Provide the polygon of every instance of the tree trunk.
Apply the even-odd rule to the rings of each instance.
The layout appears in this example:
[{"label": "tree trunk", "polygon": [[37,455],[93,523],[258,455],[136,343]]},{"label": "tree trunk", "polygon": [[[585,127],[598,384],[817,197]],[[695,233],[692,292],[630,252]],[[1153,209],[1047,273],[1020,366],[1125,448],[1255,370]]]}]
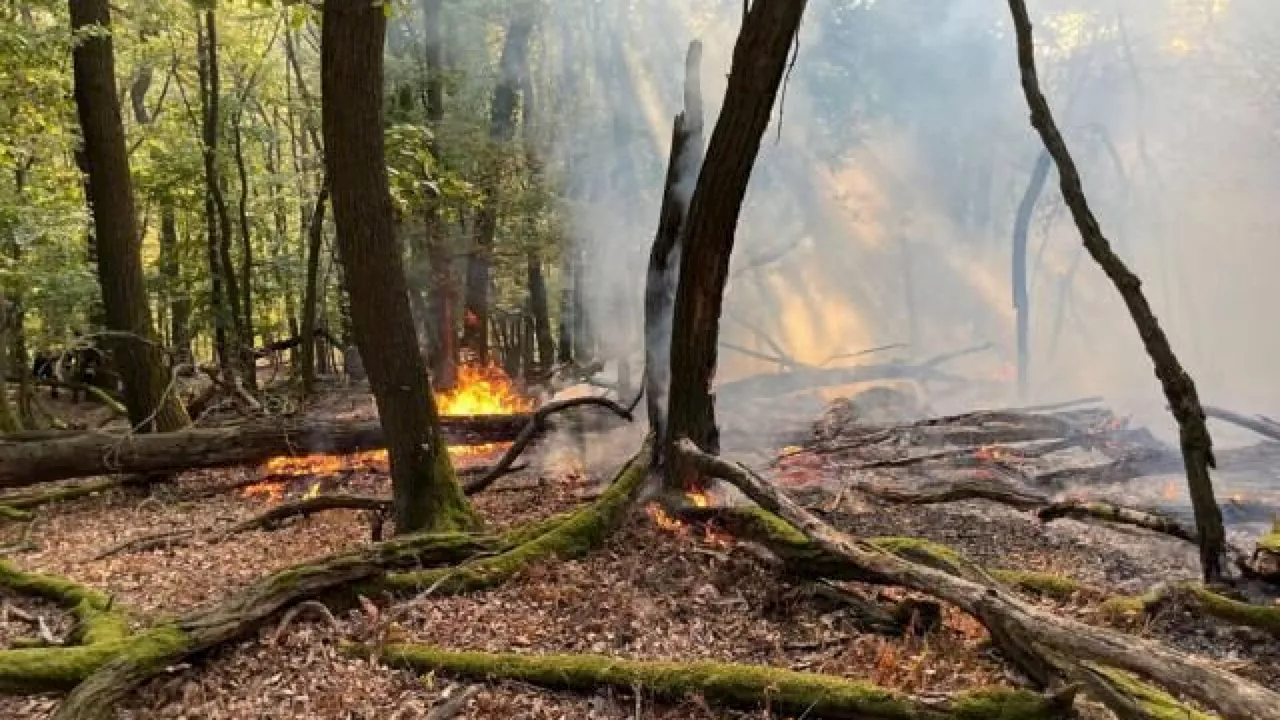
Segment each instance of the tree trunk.
[{"label": "tree trunk", "polygon": [[1019,402],[1026,402],[1029,384],[1029,323],[1030,309],[1027,274],[1027,254],[1029,230],[1036,205],[1046,183],[1053,160],[1048,153],[1042,151],[1038,156],[1023,196],[1017,209],[1013,231],[1012,252],[1012,281],[1013,304],[1016,315],[1017,369]]},{"label": "tree trunk", "polygon": [[1141,281],[1113,251],[1087,201],[1080,176],[1039,85],[1035,63],[1031,23],[1023,0],[1008,0],[1016,32],[1022,86],[1031,114],[1031,121],[1058,169],[1062,194],[1080,233],[1085,248],[1117,288],[1135,324],[1160,381],[1171,411],[1180,428],[1180,441],[1200,544],[1200,558],[1205,582],[1222,580],[1225,540],[1221,512],[1216,502],[1209,470],[1215,465],[1211,439],[1194,381],[1182,366],[1141,289]]},{"label": "tree trunk", "polygon": [[245,371],[244,378],[249,388],[256,389],[257,383],[255,364],[251,353],[255,338],[252,302],[252,277],[253,255],[250,220],[248,211],[249,193],[248,174],[244,152],[241,125],[241,114],[237,113],[232,122],[232,134],[235,160],[239,178],[240,190],[238,209],[241,243],[241,261],[239,282],[241,291],[240,305],[242,314],[239,319],[241,346],[241,363]]},{"label": "tree trunk", "polygon": [[[0,487],[18,487],[73,478],[116,473],[175,472],[193,468],[253,465],[278,456],[313,453],[344,454],[386,448],[386,435],[378,421],[333,422],[317,420],[264,420],[223,428],[190,429],[177,432],[129,436],[104,433],[71,433],[63,438],[49,441],[0,443]],[[528,414],[444,418],[441,437],[453,444],[480,444],[514,440],[532,417]],[[617,423],[601,421],[600,428],[617,427]]]},{"label": "tree trunk", "polygon": [[211,303],[214,316],[219,360],[226,372],[240,372],[242,338],[238,335],[241,320],[240,295],[235,277],[235,268],[231,254],[231,220],[222,187],[222,180],[218,165],[218,143],[220,131],[220,88],[216,13],[212,8],[202,13],[198,37],[198,69],[201,82],[203,155],[206,193],[205,203],[209,236],[209,259],[212,294]]},{"label": "tree trunk", "polygon": [[316,358],[317,344],[321,341],[316,335],[318,311],[319,283],[319,264],[323,241],[323,228],[326,204],[328,199],[330,182],[327,173],[323,180],[307,225],[306,281],[304,293],[301,334],[303,338],[301,349],[302,376],[304,393],[309,396],[314,393],[316,374]]},{"label": "tree trunk", "polygon": [[574,280],[573,271],[572,250],[568,250],[563,253],[561,272],[561,295],[559,301],[560,309],[558,333],[558,347],[557,362],[561,364],[567,364],[572,362],[574,358],[573,331],[573,284]]},{"label": "tree trunk", "polygon": [[[451,256],[437,198],[430,198],[427,202],[424,215],[426,260],[430,270],[430,291],[427,295],[429,340],[428,345],[432,366],[432,377],[435,387],[442,390],[452,389],[456,383],[457,327],[455,312],[457,293]],[[428,125],[432,131],[430,150],[439,159],[438,134],[442,131],[444,115],[444,41],[442,19],[442,0],[422,0],[426,74],[426,113]]]},{"label": "tree trunk", "polygon": [[688,48],[685,71],[684,111],[675,117],[658,228],[651,250],[647,271],[644,301],[644,342],[645,354],[644,385],[650,429],[659,440],[653,455],[659,466],[664,462],[670,371],[671,326],[680,256],[679,243],[688,211],[689,194],[701,166],[703,143],[703,123],[700,84],[701,43],[695,39]]},{"label": "tree trunk", "polygon": [[[720,450],[711,389],[716,365],[720,315],[739,214],[763,133],[768,125],[789,52],[796,36],[806,3],[802,0],[756,0],[746,14],[735,48],[726,93],[690,203],[683,240],[672,328],[670,400],[667,441],[686,436],[712,453]],[[668,483],[683,487],[696,482],[698,472],[688,463],[668,455]]]},{"label": "tree trunk", "polygon": [[[94,35],[76,46],[73,55],[75,96],[89,172],[88,179],[98,251],[98,271],[108,328],[116,334],[107,340],[123,378],[125,400],[131,423],[139,429],[169,431],[185,427],[190,420],[170,387],[161,349],[155,342],[144,279],[125,139],[116,89],[112,41],[109,35]],[[70,0],[70,13],[73,31],[93,26],[111,27],[107,0]]]},{"label": "tree trunk", "polygon": [[[6,378],[9,374],[10,356],[13,345],[11,336],[14,314],[11,302],[5,294],[0,293],[0,378]],[[6,434],[21,431],[23,427],[18,413],[10,399],[7,386],[0,384],[0,434]],[[27,374],[27,368],[21,368],[20,373]]]},{"label": "tree trunk", "polygon": [[521,91],[526,73],[529,42],[534,22],[532,6],[519,6],[512,12],[500,61],[500,75],[492,97],[490,115],[491,164],[483,185],[484,196],[478,215],[475,247],[468,261],[463,330],[461,348],[482,365],[489,363],[490,297],[493,247],[497,233],[500,187],[507,172],[509,145],[514,138]]},{"label": "tree trunk", "polygon": [[457,483],[443,437],[428,374],[416,340],[400,248],[396,240],[393,211],[384,156],[383,119],[383,50],[386,20],[383,10],[363,0],[328,0],[322,14],[322,124],[332,191],[337,235],[351,307],[352,327],[387,437],[393,492],[396,533],[473,527],[478,524]]}]

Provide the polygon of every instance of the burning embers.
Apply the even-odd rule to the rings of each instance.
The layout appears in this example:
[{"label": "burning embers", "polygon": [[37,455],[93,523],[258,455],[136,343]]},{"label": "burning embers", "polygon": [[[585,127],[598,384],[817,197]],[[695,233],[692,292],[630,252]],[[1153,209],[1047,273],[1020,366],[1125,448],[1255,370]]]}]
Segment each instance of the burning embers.
[{"label": "burning embers", "polygon": [[[343,484],[354,476],[386,476],[389,472],[388,454],[384,448],[360,453],[339,456],[320,454],[275,457],[263,464],[258,471],[259,482],[246,487],[241,493],[247,497],[262,497],[271,502],[279,502],[287,496],[314,497],[331,486]],[[507,374],[498,366],[465,366],[458,369],[458,385],[452,390],[434,393],[438,409],[442,416],[488,415],[510,415],[534,410],[534,401],[521,394]],[[465,466],[496,458],[511,446],[510,441],[469,445],[450,445],[447,450],[455,463]]]},{"label": "burning embers", "polygon": [[[645,510],[651,521],[660,528],[683,539],[687,539],[693,537],[693,528],[691,524],[670,514],[660,501],[654,500],[647,504]],[[728,547],[733,545],[734,541],[732,536],[717,528],[712,521],[699,523],[703,541],[707,544],[719,547]],[[710,508],[712,504],[712,496],[703,488],[696,488],[683,494],[684,501],[694,508]]]}]

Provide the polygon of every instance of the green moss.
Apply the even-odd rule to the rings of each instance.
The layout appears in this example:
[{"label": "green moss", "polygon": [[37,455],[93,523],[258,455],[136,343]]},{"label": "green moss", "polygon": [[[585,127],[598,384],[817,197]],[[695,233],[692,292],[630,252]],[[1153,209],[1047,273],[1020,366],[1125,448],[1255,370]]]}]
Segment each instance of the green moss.
[{"label": "green moss", "polygon": [[123,639],[129,635],[129,618],[124,612],[103,610],[93,606],[86,601],[82,601],[72,611],[77,620],[77,625],[72,635],[72,641],[82,644],[90,644],[108,642]]},{"label": "green moss", "polygon": [[1266,534],[1259,538],[1256,544],[1257,548],[1271,552],[1280,553],[1280,518],[1273,524],[1272,531],[1268,534]]},{"label": "green moss", "polygon": [[18,522],[23,522],[31,520],[32,516],[30,512],[12,507],[7,505],[0,505],[0,519],[8,520]]},{"label": "green moss", "polygon": [[519,680],[554,689],[594,692],[602,685],[631,690],[638,686],[658,696],[677,700],[689,695],[700,695],[717,704],[748,708],[766,706],[777,711],[824,717],[859,718],[867,720],[902,720],[956,718],[974,720],[1033,720],[1055,716],[1047,701],[1034,693],[1001,689],[972,692],[960,697],[951,708],[925,703],[873,684],[834,676],[797,672],[773,667],[709,662],[673,662],[624,660],[601,655],[529,655],[448,651],[420,646],[390,645],[381,650],[382,660],[421,671],[441,671],[478,679],[499,678]]},{"label": "green moss", "polygon": [[1033,720],[1058,716],[1060,713],[1047,698],[1031,692],[998,688],[992,688],[969,691],[958,695],[951,705],[951,709],[956,718],[967,720]]},{"label": "green moss", "polygon": [[388,575],[380,584],[384,588],[397,593],[433,588],[436,593],[455,594],[488,589],[504,582],[528,565],[553,558],[566,559],[581,557],[604,542],[620,522],[647,475],[650,461],[650,445],[646,442],[645,447],[626,464],[608,490],[594,504],[573,513],[541,534],[501,554],[472,561],[456,567]]},{"label": "green moss", "polygon": [[0,693],[15,694],[31,694],[69,690],[108,661],[117,656],[131,643],[128,639],[117,641],[71,647],[29,648],[0,651]]},{"label": "green moss", "polygon": [[54,601],[68,608],[74,608],[83,602],[98,610],[106,610],[109,606],[109,598],[102,592],[88,588],[64,577],[22,571],[8,561],[0,560],[0,585],[20,593],[40,597]]},{"label": "green moss", "polygon": [[1188,594],[1192,604],[1206,614],[1234,623],[1259,629],[1280,637],[1280,607],[1256,605],[1234,600],[1218,594],[1202,586],[1196,585],[1185,585],[1181,589]]},{"label": "green moss", "polygon": [[869,543],[900,557],[959,577],[972,578],[985,573],[951,548],[925,539],[910,537],[880,537],[869,539]]},{"label": "green moss", "polygon": [[990,571],[991,575],[1002,583],[1027,592],[1062,601],[1068,601],[1084,590],[1083,586],[1073,579],[1059,574],[1027,571],[995,569]]},{"label": "green moss", "polygon": [[168,665],[173,658],[178,657],[190,646],[191,640],[189,635],[174,625],[165,625],[148,630],[132,637],[125,643],[120,655],[138,668],[153,669],[158,667]]},{"label": "green moss", "polygon": [[1172,696],[1156,688],[1141,681],[1131,674],[1113,668],[1088,664],[1089,669],[1103,676],[1120,690],[1138,702],[1152,720],[1220,720],[1215,716],[1197,711],[1180,702]]}]

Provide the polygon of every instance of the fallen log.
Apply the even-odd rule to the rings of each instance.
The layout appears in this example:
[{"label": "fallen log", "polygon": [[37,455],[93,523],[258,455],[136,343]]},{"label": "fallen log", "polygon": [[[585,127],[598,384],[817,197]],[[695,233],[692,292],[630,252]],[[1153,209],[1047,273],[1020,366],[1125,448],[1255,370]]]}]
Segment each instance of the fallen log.
[{"label": "fallen log", "polygon": [[[338,422],[324,420],[272,419],[219,428],[199,428],[170,433],[124,435],[94,432],[46,442],[0,444],[0,488],[19,487],[69,478],[121,473],[172,473],[194,468],[257,464],[275,456],[313,454],[346,454],[384,448],[386,442],[378,421]],[[472,445],[514,440],[531,420],[531,414],[458,416],[441,418],[443,433],[450,444]],[[613,428],[613,421],[607,418],[591,429]]]},{"label": "fallen log", "polygon": [[755,711],[762,707],[791,715],[857,720],[1017,718],[1032,720],[1068,717],[1075,689],[1047,697],[1028,691],[1003,688],[987,688],[963,692],[946,699],[915,698],[868,682],[766,666],[734,664],[708,661],[684,662],[627,660],[603,655],[539,655],[454,651],[418,645],[394,644],[378,649],[365,646],[347,646],[346,652],[424,673],[438,671],[479,680],[496,679],[518,680],[557,690],[593,692],[604,686],[629,691],[640,689],[669,700],[679,700],[689,695],[699,695],[711,702]]},{"label": "fallen log", "polygon": [[1228,720],[1280,720],[1280,694],[1232,673],[1154,642],[1061,617],[1020,599],[997,582],[985,582],[940,571],[900,557],[884,549],[835,530],[754,473],[738,465],[702,452],[685,438],[675,445],[702,473],[728,481],[769,512],[777,514],[824,553],[893,584],[936,597],[950,603],[983,623],[1002,652],[1037,682],[1046,685],[1076,678],[1083,672],[1081,663],[1092,663],[1136,674],[1174,693],[1194,699]]},{"label": "fallen log", "polygon": [[1214,406],[1204,406],[1203,409],[1206,417],[1216,419],[1248,429],[1273,441],[1280,441],[1280,424],[1262,416],[1252,417]]},{"label": "fallen log", "polygon": [[788,372],[752,376],[720,384],[716,388],[717,395],[728,399],[745,397],[754,398],[771,398],[818,388],[891,380],[911,380],[925,382],[964,383],[963,379],[923,365],[919,366],[899,363],[842,368],[796,368]]}]

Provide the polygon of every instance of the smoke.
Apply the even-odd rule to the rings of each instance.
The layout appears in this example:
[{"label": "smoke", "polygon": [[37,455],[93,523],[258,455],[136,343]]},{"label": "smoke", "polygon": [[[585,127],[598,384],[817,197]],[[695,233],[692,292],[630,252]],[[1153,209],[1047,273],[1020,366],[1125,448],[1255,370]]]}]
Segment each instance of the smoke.
[{"label": "smoke", "polygon": [[[738,231],[721,339],[764,355],[776,355],[775,344],[797,361],[819,365],[830,357],[880,345],[906,343],[904,350],[852,360],[919,359],[988,341],[995,349],[946,369],[999,384],[980,395],[935,400],[934,405],[1014,402],[1012,381],[1004,375],[1016,358],[1009,262],[1014,214],[1041,146],[1028,124],[1005,4],[974,0],[886,3],[851,0],[812,0],[801,33],[798,59],[759,156]],[[1032,7],[1043,82],[1106,234],[1140,277],[1157,314],[1207,402],[1253,412],[1280,412],[1280,387],[1271,364],[1280,351],[1280,333],[1271,332],[1269,293],[1280,247],[1270,236],[1280,182],[1280,87],[1271,76],[1280,6],[1260,0],[1047,0]],[[703,84],[707,136],[715,125],[743,4],[726,0],[614,3],[568,0],[546,4],[534,72],[548,91],[548,168],[562,178],[572,240],[586,253],[587,306],[604,354],[641,357],[644,270],[658,217],[672,117],[680,109],[684,51],[692,38],[704,41]],[[1062,204],[1054,171],[1032,218],[1029,252],[1031,402],[1101,393],[1167,438],[1173,428],[1148,360],[1117,293],[1088,257]],[[777,364],[722,349],[718,381],[778,370]]]}]

